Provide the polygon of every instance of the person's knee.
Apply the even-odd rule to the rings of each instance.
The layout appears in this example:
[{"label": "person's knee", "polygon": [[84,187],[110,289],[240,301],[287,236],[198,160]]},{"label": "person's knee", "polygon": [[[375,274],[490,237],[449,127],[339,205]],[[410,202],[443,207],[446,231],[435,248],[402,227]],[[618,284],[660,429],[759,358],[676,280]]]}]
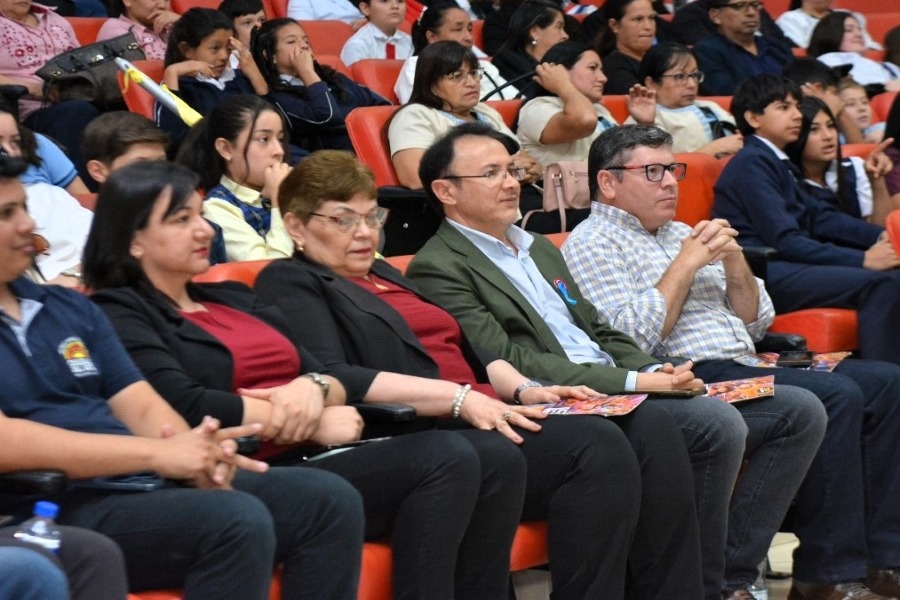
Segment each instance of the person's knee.
[{"label": "person's knee", "polygon": [[276,545],[275,524],[273,517],[265,504],[253,495],[239,491],[217,493],[207,497],[209,511],[204,515],[197,518],[208,524],[205,529],[214,539],[213,544],[231,546],[236,554],[251,554],[261,556],[274,556]]},{"label": "person's knee", "polygon": [[695,435],[703,438],[708,452],[719,454],[727,453],[742,457],[749,429],[746,422],[742,415],[734,406],[716,399],[704,397],[699,397],[689,401],[699,403],[693,408],[700,418],[693,421],[689,426]]},{"label": "person's knee", "polygon": [[312,514],[316,515],[320,523],[328,527],[331,533],[353,539],[362,540],[365,524],[363,498],[353,485],[338,475],[319,469],[299,469],[288,467],[286,474],[294,480],[288,487],[294,489],[294,497],[307,504]]}]

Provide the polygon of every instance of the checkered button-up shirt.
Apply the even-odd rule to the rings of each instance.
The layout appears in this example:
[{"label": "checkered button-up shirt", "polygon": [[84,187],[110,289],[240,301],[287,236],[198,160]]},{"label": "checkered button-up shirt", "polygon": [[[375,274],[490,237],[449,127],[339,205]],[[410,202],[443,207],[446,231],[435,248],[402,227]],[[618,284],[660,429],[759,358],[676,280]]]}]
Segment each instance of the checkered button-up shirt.
[{"label": "checkered button-up shirt", "polygon": [[581,290],[614,327],[632,336],[644,351],[658,356],[667,355],[687,356],[697,360],[733,358],[754,351],[754,340],[762,337],[774,318],[774,308],[761,280],[757,280],[759,288],[759,307],[756,321],[748,325],[735,315],[727,300],[725,271],[721,264],[707,265],[698,271],[677,323],[665,339],[660,336],[666,316],[665,299],[655,286],[680,250],[682,241],[692,230],[684,223],[671,222],[659,228],[655,235],[646,231],[635,217],[620,209],[594,202],[590,217],[573,230],[561,250]]}]

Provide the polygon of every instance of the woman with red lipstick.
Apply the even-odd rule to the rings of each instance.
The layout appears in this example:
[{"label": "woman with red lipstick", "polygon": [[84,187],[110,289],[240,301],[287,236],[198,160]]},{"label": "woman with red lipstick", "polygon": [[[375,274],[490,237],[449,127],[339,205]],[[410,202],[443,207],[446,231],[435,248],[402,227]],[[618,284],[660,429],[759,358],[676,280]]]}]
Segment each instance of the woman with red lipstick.
[{"label": "woman with red lipstick", "polygon": [[285,153],[284,124],[281,114],[270,104],[257,96],[241,95],[227,98],[217,105],[207,117],[196,126],[179,153],[177,161],[200,175],[200,186],[207,191],[203,214],[221,229],[228,261],[289,257],[293,246],[284,228],[278,208],[278,186],[290,169],[283,161]]},{"label": "woman with red lipstick", "polygon": [[[269,92],[268,84],[254,61],[249,48],[240,43],[235,36],[232,20],[217,10],[201,8],[192,8],[184,13],[169,33],[164,63],[165,67],[163,82],[169,89],[202,115],[207,115],[222,99],[238,94],[254,94],[264,96]],[[177,115],[157,105],[156,110],[158,123],[170,136],[177,147],[188,129]],[[236,53],[239,60],[240,69],[231,69],[230,62],[232,53]]]},{"label": "woman with red lipstick", "polygon": [[[361,438],[362,422],[346,386],[300,344],[284,316],[275,307],[263,305],[249,288],[239,283],[193,284],[190,279],[210,267],[206,255],[213,233],[203,217],[196,176],[184,168],[159,161],[128,165],[104,182],[84,260],[86,282],[97,291],[92,298],[107,315],[130,355],[150,384],[191,425],[210,415],[227,427],[261,422],[262,451],[256,456],[302,479],[337,474],[351,483],[363,499],[366,540],[390,538],[394,568],[393,597],[445,600],[507,598],[509,553],[524,496],[525,463],[516,447],[495,432],[420,431],[304,460],[320,446],[352,442]],[[333,572],[324,568],[322,577],[348,578],[342,572],[360,559],[348,553]],[[314,598],[345,598],[325,591],[295,586],[284,591]],[[525,409],[503,408],[494,412],[510,411],[510,423],[540,428],[518,413]],[[302,503],[285,490],[284,501]],[[373,223],[383,223],[383,214],[376,214]]]},{"label": "woman with red lipstick", "polygon": [[733,117],[716,103],[697,99],[699,85],[705,76],[698,68],[697,60],[687,47],[677,43],[661,43],[650,49],[640,63],[639,76],[646,86],[656,93],[656,111],[655,124],[672,135],[674,139],[673,152],[701,152],[721,157],[734,154],[743,147],[743,137],[737,132]]},{"label": "woman with red lipstick", "polygon": [[[858,157],[842,158],[835,117],[825,102],[817,98],[806,96],[798,106],[803,118],[798,140],[787,146],[786,153],[804,176],[803,185],[810,194],[829,203],[854,216],[883,227],[886,215],[896,208],[886,185],[885,175],[890,171],[892,162],[884,155],[884,149],[894,142],[892,138],[884,141],[871,152],[865,160]],[[900,196],[896,201],[900,205]]]}]

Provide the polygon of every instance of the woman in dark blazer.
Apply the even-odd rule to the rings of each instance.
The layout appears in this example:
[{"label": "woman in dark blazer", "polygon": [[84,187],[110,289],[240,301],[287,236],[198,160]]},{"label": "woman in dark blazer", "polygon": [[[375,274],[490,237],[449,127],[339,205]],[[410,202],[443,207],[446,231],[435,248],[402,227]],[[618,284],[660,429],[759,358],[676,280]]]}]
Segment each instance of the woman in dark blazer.
[{"label": "woman in dark blazer", "polygon": [[[258,277],[257,289],[263,299],[278,304],[302,341],[337,377],[346,382],[351,396],[362,396],[364,402],[401,402],[413,405],[421,416],[459,415],[460,419],[442,419],[438,425],[452,427],[461,420],[481,429],[494,429],[518,443],[527,464],[526,496],[522,519],[548,519],[550,566],[555,598],[623,598],[627,586],[632,598],[694,598],[702,596],[699,571],[699,542],[691,495],[691,473],[681,434],[669,417],[646,403],[628,415],[612,420],[573,416],[547,417],[536,432],[525,420],[507,419],[517,406],[546,402],[557,396],[581,396],[593,390],[552,386],[530,380],[506,362],[471,348],[452,316],[419,295],[414,285],[391,266],[373,256],[387,211],[377,206],[372,172],[345,152],[318,151],[296,166],[278,191],[285,224],[299,250],[292,259],[272,262]],[[455,390],[471,387],[458,405]]]},{"label": "woman in dark blazer", "polygon": [[[92,298],[105,311],[138,367],[165,399],[193,425],[209,414],[226,426],[258,422],[264,424],[262,457],[277,464],[296,464],[311,447],[357,441],[363,425],[355,408],[346,404],[345,387],[300,346],[278,309],[261,306],[250,289],[238,283],[193,285],[189,280],[209,267],[208,250],[213,231],[202,216],[196,176],[186,169],[163,162],[146,162],[124,167],[103,184],[83,261],[86,284],[97,291]],[[394,568],[393,589],[396,598],[507,598],[509,553],[523,499],[525,468],[521,455],[500,437],[476,431],[460,432],[427,431],[371,443],[339,453],[324,454],[302,464],[339,474],[357,488],[364,502],[367,540],[390,536]],[[294,518],[304,520],[299,506]]]}]

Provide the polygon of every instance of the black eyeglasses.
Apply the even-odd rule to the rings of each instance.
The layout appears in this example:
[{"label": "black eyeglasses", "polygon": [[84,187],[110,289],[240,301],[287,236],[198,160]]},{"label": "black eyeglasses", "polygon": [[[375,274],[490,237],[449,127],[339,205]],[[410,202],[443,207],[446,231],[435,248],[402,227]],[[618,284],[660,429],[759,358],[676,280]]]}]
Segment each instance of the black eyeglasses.
[{"label": "black eyeglasses", "polygon": [[753,1],[749,2],[745,1],[743,2],[739,2],[724,4],[719,7],[722,8],[728,8],[734,10],[738,12],[743,12],[750,8],[756,11],[760,11],[764,6],[762,2],[757,1]]},{"label": "black eyeglasses", "polygon": [[643,169],[647,180],[651,182],[661,182],[666,172],[670,173],[676,181],[680,181],[685,178],[687,170],[687,163],[672,163],[667,165],[659,163],[651,163],[653,164],[626,166],[608,167],[604,170],[634,170]]},{"label": "black eyeglasses", "polygon": [[704,81],[705,75],[703,71],[696,71],[691,73],[681,73],[660,75],[660,78],[672,78],[677,85],[685,85],[689,79],[694,79],[697,83],[701,83]]},{"label": "black eyeglasses", "polygon": [[444,179],[455,179],[484,178],[490,184],[495,184],[505,180],[506,176],[510,176],[517,181],[523,181],[527,175],[527,168],[520,166],[513,166],[503,169],[497,168],[489,170],[482,174],[476,175],[457,175],[449,174],[442,177]]},{"label": "black eyeglasses", "polygon": [[332,216],[314,212],[307,213],[312,216],[316,216],[328,219],[335,224],[339,231],[346,233],[357,229],[363,220],[369,229],[378,230],[382,228],[389,214],[389,209],[379,207],[370,212],[363,214],[354,212],[350,212],[345,214]]}]

